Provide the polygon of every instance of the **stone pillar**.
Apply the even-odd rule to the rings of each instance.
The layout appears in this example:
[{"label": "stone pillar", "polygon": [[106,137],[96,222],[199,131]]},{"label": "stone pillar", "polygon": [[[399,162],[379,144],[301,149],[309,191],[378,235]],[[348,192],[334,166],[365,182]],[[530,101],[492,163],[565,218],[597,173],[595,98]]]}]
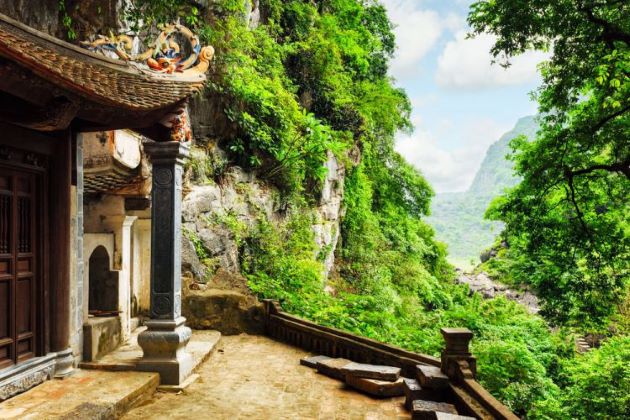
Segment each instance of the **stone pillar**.
[{"label": "stone pillar", "polygon": [[[473,333],[469,330],[465,328],[442,328],[441,331],[445,341],[445,347],[441,355],[441,370],[452,379],[458,379],[462,367],[467,367],[474,378],[476,375],[476,358],[469,352],[469,344],[473,337]],[[463,365],[459,362],[465,362]]]},{"label": "stone pillar", "polygon": [[150,311],[151,319],[144,324],[149,328],[138,336],[138,342],[144,353],[137,366],[138,370],[158,372],[164,385],[180,385],[190,373],[192,368],[192,358],[185,348],[192,334],[191,330],[184,325],[186,319],[181,316],[181,208],[183,163],[189,152],[189,147],[181,142],[171,142],[146,143],[145,150],[152,162],[153,169],[152,173],[151,272],[151,298]]}]

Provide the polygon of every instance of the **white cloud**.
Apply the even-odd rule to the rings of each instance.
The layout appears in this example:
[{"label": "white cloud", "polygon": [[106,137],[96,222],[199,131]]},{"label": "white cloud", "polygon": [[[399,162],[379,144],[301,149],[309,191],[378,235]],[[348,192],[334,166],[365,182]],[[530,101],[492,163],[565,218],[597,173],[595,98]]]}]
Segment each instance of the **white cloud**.
[{"label": "white cloud", "polygon": [[[392,75],[398,79],[402,79],[415,75],[420,69],[420,62],[431,50],[439,40],[445,28],[445,24],[437,12],[433,10],[424,10],[417,8],[413,1],[405,0],[383,0],[382,2],[388,10],[389,17],[396,26],[394,31],[397,39],[397,50],[390,69]],[[452,17],[449,23],[453,22]]]},{"label": "white cloud", "polygon": [[437,192],[444,192],[465,191],[471,184],[489,146],[497,140],[508,128],[491,119],[485,119],[457,125],[451,121],[445,120],[440,122],[440,130],[450,130],[457,129],[466,140],[462,142],[460,146],[452,150],[448,150],[440,146],[434,134],[427,131],[419,129],[410,136],[404,135],[399,136],[396,143],[396,150],[409,162],[421,171]]},{"label": "white cloud", "polygon": [[487,34],[483,34],[471,39],[466,39],[466,32],[461,30],[456,33],[455,40],[448,42],[438,59],[438,64],[435,77],[437,83],[442,87],[460,89],[475,89],[520,84],[537,80],[537,64],[548,58],[545,53],[535,51],[527,52],[511,60],[512,65],[506,69],[497,64],[492,65],[491,60],[490,49],[494,43],[495,37]]}]

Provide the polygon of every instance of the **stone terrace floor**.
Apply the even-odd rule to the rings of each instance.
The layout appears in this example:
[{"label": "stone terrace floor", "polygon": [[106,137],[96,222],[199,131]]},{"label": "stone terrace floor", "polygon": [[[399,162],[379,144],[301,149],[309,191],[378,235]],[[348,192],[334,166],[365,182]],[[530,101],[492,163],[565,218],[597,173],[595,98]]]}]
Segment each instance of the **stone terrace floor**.
[{"label": "stone terrace floor", "polygon": [[409,419],[410,415],[403,407],[404,398],[374,399],[347,388],[343,383],[318,374],[312,369],[299,365],[299,360],[308,354],[304,351],[260,336],[241,335],[223,337],[216,352],[196,371],[201,376],[183,392],[176,394],[158,392],[149,401],[127,413],[124,419],[190,419],[194,418],[219,419],[378,419]]}]

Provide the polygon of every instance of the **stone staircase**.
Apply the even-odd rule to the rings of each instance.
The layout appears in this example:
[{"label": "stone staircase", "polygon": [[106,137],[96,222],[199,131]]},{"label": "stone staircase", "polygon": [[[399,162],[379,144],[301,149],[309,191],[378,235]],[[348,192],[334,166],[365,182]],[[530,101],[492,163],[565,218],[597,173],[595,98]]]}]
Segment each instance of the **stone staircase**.
[{"label": "stone staircase", "polygon": [[383,398],[405,396],[405,407],[411,414],[412,419],[471,420],[475,417],[460,415],[455,405],[446,402],[450,383],[448,376],[441,372],[440,367],[425,365],[417,365],[415,378],[409,378],[401,376],[401,369],[396,367],[356,363],[344,358],[335,358],[319,355],[301,359],[301,364],[315,369],[322,374],[338,380],[344,381],[347,386],[374,397]]}]

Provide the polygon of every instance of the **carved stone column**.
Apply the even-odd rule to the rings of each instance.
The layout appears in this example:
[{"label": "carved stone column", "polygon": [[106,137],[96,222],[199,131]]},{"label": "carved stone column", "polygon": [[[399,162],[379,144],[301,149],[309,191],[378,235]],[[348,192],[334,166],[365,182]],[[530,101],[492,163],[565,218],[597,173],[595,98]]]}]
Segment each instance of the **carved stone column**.
[{"label": "carved stone column", "polygon": [[192,370],[192,358],[185,348],[191,336],[191,330],[184,325],[186,319],[181,316],[181,209],[183,164],[190,151],[184,143],[172,142],[146,143],[145,150],[152,162],[153,168],[152,176],[151,271],[151,319],[144,324],[149,328],[138,336],[138,342],[144,353],[137,366],[138,370],[158,372],[164,385],[180,385]]}]

